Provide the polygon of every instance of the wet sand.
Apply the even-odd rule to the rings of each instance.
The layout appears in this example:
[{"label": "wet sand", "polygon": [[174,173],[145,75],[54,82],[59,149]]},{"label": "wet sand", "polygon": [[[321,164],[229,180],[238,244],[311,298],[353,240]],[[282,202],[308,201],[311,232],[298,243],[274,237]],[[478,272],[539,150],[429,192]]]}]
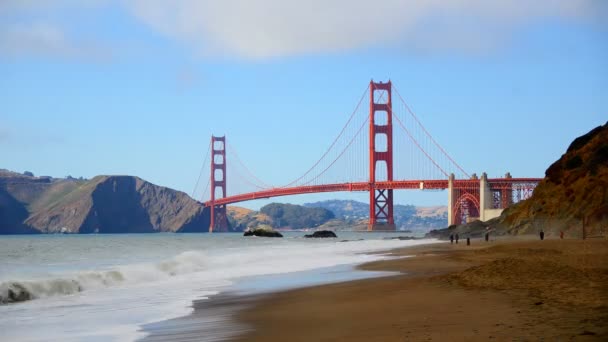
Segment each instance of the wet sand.
[{"label": "wet sand", "polygon": [[243,325],[250,328],[236,339],[242,341],[503,341],[608,341],[608,239],[583,240],[556,240],[534,241],[504,240],[486,242],[475,240],[470,247],[463,243],[452,245],[446,243],[415,247],[395,251],[395,255],[416,255],[415,257],[375,262],[361,266],[367,270],[408,272],[396,276],[352,281],[280,292],[257,297],[236,316]]},{"label": "wet sand", "polygon": [[192,341],[203,342],[225,341],[252,330],[251,326],[235,319],[237,313],[253,305],[261,300],[265,294],[279,292],[288,289],[301,288],[324,284],[379,277],[395,274],[395,272],[369,271],[356,269],[349,265],[339,265],[330,267],[305,271],[258,276],[241,279],[226,291],[208,298],[194,300],[192,304],[193,312],[189,315],[143,325],[140,330],[148,334],[139,340],[143,342],[159,342],[163,341],[182,342]]}]

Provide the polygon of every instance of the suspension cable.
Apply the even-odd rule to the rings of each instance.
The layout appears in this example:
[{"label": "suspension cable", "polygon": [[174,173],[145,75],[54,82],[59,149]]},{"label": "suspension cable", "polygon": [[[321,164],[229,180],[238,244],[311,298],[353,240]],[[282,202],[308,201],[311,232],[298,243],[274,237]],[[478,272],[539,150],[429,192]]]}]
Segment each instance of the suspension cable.
[{"label": "suspension cable", "polygon": [[253,185],[258,188],[262,189],[267,188],[271,188],[272,186],[263,181],[254,174],[242,161],[238,155],[235,148],[233,148],[233,146],[226,142],[227,147],[229,148],[228,151],[237,161],[254,180],[258,182],[257,184],[248,181],[249,184]]},{"label": "suspension cable", "polygon": [[307,170],[303,175],[291,182],[283,186],[282,188],[288,187],[296,183],[302,179],[312,171],[327,155],[337,142],[338,140],[343,134],[350,123],[354,117],[360,106],[366,94],[369,89],[369,84],[364,91],[357,105],[351,114],[348,120],[338,135],[329,147],[322,156],[318,159],[316,163]]},{"label": "suspension cable", "polygon": [[[358,136],[369,120],[369,115],[364,121],[357,131],[355,135],[353,137],[345,147],[331,163],[322,171],[317,175],[307,182],[302,185],[305,185],[309,184],[312,182],[317,179],[325,173],[332,166],[336,163],[351,145],[353,142]],[[382,92],[378,101],[380,101],[384,100],[384,97],[386,92]],[[369,89],[369,85],[366,90]]]},{"label": "suspension cable", "polygon": [[399,92],[397,88],[393,85],[395,91],[407,110],[412,116],[425,133],[431,140],[449,160],[468,178],[470,178],[469,174],[454,160],[452,158],[436,141],[432,136],[426,129],[422,124],[416,115],[411,109],[405,101]]},{"label": "suspension cable", "polygon": [[207,150],[206,155],[200,169],[198,178],[194,187],[191,197],[194,198],[194,193],[195,193],[199,183],[202,176],[202,173],[205,166],[209,157],[211,148],[211,142],[210,142]]},{"label": "suspension cable", "polygon": [[448,173],[445,172],[432,158],[420,145],[415,139],[409,131],[404,125],[398,117],[399,116],[393,116],[397,121],[402,128],[414,143],[426,156],[446,177],[449,177]]},{"label": "suspension cable", "polygon": [[204,196],[207,191],[208,190],[210,185],[211,179],[209,178],[207,182],[206,186],[201,196],[201,199],[203,202],[204,200],[204,198],[202,196]]},{"label": "suspension cable", "polygon": [[337,160],[341,158],[341,157],[351,145],[356,138],[361,132],[369,120],[369,118],[368,117],[363,123],[356,133],[347,145],[335,159],[320,173],[316,176],[307,182],[301,185],[305,185],[309,184],[320,177],[321,176],[330,168],[334,165]]},{"label": "suspension cable", "polygon": [[[320,177],[341,158],[344,153],[348,149],[355,139],[361,132],[361,131],[365,125],[369,120],[369,115],[363,122],[363,124],[359,128],[353,137],[350,141],[332,162],[322,171],[317,175],[312,178],[312,179],[302,185],[306,185],[311,183],[316,180]],[[316,166],[318,165],[322,158],[326,156],[324,154],[319,161],[311,168],[307,172],[307,174],[311,170]],[[384,97],[386,92],[382,92],[378,101],[380,101],[384,100]],[[357,105],[358,109],[361,104],[361,99]],[[366,93],[368,89],[369,91],[369,84],[365,90]],[[350,120],[349,118],[349,123],[352,118],[352,114]],[[289,185],[293,185],[293,182],[290,184]],[[362,95],[365,96],[365,93]],[[327,154],[328,150],[325,154]],[[303,178],[303,176],[299,178]],[[334,143],[335,145],[335,140]]]},{"label": "suspension cable", "polygon": [[239,172],[237,168],[232,168],[231,170],[237,175],[241,177],[237,179],[239,179],[252,186],[258,189],[266,189],[270,187],[259,186],[261,185],[253,182],[246,177],[240,172]]}]

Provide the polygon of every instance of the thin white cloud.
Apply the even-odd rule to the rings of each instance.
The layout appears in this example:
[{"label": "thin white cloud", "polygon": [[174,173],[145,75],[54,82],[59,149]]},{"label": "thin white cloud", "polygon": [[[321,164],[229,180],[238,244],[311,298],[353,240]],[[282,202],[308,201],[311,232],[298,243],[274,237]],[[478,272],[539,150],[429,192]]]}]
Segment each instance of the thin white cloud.
[{"label": "thin white cloud", "polygon": [[365,48],[394,47],[417,53],[454,52],[468,54],[486,53],[506,45],[517,29],[546,18],[557,18],[572,20],[608,19],[608,0],[375,0],[147,0],[46,0],[0,0],[0,18],[20,18],[16,26],[0,25],[0,54],[16,56],[39,55],[85,59],[108,59],[109,49],[98,41],[83,41],[74,38],[74,28],[63,30],[67,26],[43,21],[47,14],[60,11],[65,14],[74,8],[96,10],[99,6],[120,5],[140,22],[166,37],[182,42],[198,54],[217,57],[231,56],[244,59],[261,59],[314,54],[337,53]]},{"label": "thin white cloud", "polygon": [[191,45],[197,51],[206,55],[233,55],[241,58],[252,59],[343,51],[376,46],[397,46],[420,50],[451,50],[467,53],[493,49],[515,29],[537,19],[546,17],[583,18],[594,15],[598,8],[604,10],[605,6],[601,0],[430,0],[305,0],[226,0],[222,1],[188,0],[125,0],[126,6],[140,20],[158,32]]},{"label": "thin white cloud", "polygon": [[110,50],[96,42],[75,39],[67,36],[64,30],[58,26],[40,23],[34,24],[15,24],[11,26],[5,26],[0,29],[0,56],[5,56],[17,58],[27,56],[40,56],[91,61],[103,61],[108,60],[111,56]]},{"label": "thin white cloud", "polygon": [[76,8],[90,11],[96,9],[100,6],[110,2],[106,0],[89,0],[85,1],[75,0],[0,0],[0,57],[8,57],[19,58],[32,56],[97,62],[109,60],[112,54],[109,45],[93,37],[84,38],[77,35],[78,31],[70,27],[69,22],[61,22],[61,17],[69,17],[70,10]]}]

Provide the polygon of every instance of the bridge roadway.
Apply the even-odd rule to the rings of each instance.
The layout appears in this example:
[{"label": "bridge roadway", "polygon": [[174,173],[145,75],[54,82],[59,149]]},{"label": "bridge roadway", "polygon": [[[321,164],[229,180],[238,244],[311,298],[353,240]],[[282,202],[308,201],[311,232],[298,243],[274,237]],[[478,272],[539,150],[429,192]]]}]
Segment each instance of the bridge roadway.
[{"label": "bridge roadway", "polygon": [[[371,183],[367,182],[355,182],[353,183],[342,183],[318,185],[278,188],[274,188],[216,199],[213,204],[217,206],[258,199],[301,194],[327,192],[356,191],[370,191]],[[387,181],[375,182],[374,189],[408,189],[435,190],[448,189],[449,182],[446,178],[445,180],[415,180]],[[537,183],[542,179],[538,178],[497,178],[488,180],[489,184],[499,184],[503,187],[517,183]],[[454,180],[452,184],[454,188],[479,188],[479,179],[469,179],[465,180]],[[212,205],[212,201],[207,201],[203,203],[206,208]]]}]

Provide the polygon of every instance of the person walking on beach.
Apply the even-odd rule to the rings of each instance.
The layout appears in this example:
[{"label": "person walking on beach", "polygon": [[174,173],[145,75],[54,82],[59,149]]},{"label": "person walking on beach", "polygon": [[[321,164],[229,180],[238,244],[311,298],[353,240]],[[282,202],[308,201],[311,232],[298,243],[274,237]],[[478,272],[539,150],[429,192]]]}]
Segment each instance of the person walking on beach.
[{"label": "person walking on beach", "polygon": [[541,228],[540,235],[540,240],[544,240],[544,232]]},{"label": "person walking on beach", "polygon": [[449,236],[451,244],[453,244],[454,240],[454,235],[452,234],[450,234],[450,238]]}]

